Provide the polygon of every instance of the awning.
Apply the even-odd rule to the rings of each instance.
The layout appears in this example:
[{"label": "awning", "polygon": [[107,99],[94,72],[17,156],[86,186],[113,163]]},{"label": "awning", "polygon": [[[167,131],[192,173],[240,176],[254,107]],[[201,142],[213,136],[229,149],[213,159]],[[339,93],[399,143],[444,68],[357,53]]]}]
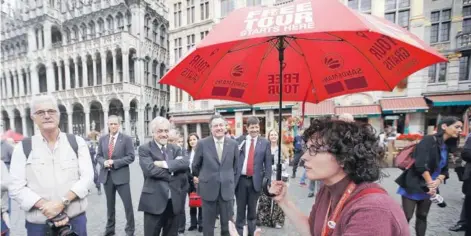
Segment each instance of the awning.
[{"label": "awning", "polygon": [[[279,109],[279,102],[268,102],[264,103],[261,103],[253,105],[253,108],[256,110],[268,110]],[[294,103],[292,102],[283,102],[282,105],[283,105],[282,109],[288,109],[293,107],[294,105]]]},{"label": "awning", "polygon": [[[322,116],[330,116],[335,114],[335,106],[334,101],[330,100],[326,100],[321,102],[317,104],[306,102],[305,105],[305,116],[315,117]],[[299,103],[299,109],[301,112],[302,108],[302,103]]]},{"label": "awning", "polygon": [[412,97],[410,98],[404,98],[384,99],[380,100],[380,104],[383,112],[384,114],[405,113],[426,112],[429,108],[426,103],[424,98],[422,97]]},{"label": "awning", "polygon": [[460,106],[471,105],[471,94],[453,94],[451,95],[436,95],[426,96],[426,98],[432,102],[433,106]]},{"label": "awning", "polygon": [[380,116],[381,114],[381,107],[378,105],[365,105],[361,106],[344,106],[336,107],[335,109],[335,113],[336,115],[340,115],[344,113],[348,113],[358,118],[363,117],[373,117]]},{"label": "awning", "polygon": [[170,122],[174,123],[175,124],[181,124],[200,123],[208,123],[210,118],[211,118],[211,115],[197,115],[193,116],[175,116],[170,118]]}]

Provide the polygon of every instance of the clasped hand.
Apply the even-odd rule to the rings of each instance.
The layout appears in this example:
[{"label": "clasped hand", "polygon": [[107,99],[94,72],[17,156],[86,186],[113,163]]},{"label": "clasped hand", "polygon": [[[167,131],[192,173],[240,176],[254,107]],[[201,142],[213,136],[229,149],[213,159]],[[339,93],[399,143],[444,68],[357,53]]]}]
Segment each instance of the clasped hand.
[{"label": "clasped hand", "polygon": [[[63,211],[65,207],[61,201],[54,200],[44,203],[43,205],[40,209],[43,215],[45,215],[48,219],[52,219],[58,215]],[[56,227],[60,227],[65,225],[69,222],[69,218],[65,216],[65,218],[59,221],[55,222],[54,223]]]},{"label": "clasped hand", "polygon": [[113,160],[111,159],[109,160],[105,160],[104,163],[104,167],[107,168],[111,168],[113,164]]}]

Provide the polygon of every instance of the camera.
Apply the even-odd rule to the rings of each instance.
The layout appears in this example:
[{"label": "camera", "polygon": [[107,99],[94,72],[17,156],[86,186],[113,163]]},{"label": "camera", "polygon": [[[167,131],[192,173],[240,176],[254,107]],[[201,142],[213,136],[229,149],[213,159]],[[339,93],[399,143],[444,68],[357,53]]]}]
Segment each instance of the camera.
[{"label": "camera", "polygon": [[58,227],[55,226],[54,222],[57,222],[62,220],[66,218],[68,216],[64,213],[60,213],[59,215],[53,218],[46,221],[46,223],[49,227],[49,234],[47,235],[54,236],[79,236],[77,233],[72,230],[72,226],[69,224],[68,224]]}]

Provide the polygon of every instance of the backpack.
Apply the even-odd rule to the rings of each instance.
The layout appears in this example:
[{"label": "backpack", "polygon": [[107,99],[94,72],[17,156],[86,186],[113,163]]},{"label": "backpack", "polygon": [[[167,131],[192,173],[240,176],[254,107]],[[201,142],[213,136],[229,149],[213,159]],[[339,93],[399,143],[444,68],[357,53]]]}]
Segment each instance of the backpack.
[{"label": "backpack", "polygon": [[417,144],[416,145],[415,143],[408,146],[407,146],[398,153],[394,161],[395,166],[402,170],[406,170],[410,168],[415,162],[415,160],[412,155],[413,155],[413,153]]},{"label": "backpack", "polygon": [[[32,148],[32,141],[31,137],[27,137],[22,140],[23,151],[27,160],[29,157],[30,152],[31,154]],[[78,158],[78,144],[76,138],[77,137],[73,134],[66,134],[68,141],[75,153]]]},{"label": "backpack", "polygon": [[[406,170],[411,168],[414,164],[415,163],[415,159],[413,158],[413,154],[417,143],[415,143],[408,146],[407,146],[397,154],[397,155],[394,162],[395,166],[402,170]],[[433,137],[436,143],[437,140],[435,136],[433,136]]]}]

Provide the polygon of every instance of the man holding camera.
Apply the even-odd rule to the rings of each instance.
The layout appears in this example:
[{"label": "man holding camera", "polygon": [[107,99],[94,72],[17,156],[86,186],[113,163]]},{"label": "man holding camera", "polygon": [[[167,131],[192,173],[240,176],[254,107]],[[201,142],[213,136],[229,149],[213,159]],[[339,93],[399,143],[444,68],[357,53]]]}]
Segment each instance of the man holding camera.
[{"label": "man holding camera", "polygon": [[87,236],[87,231],[85,210],[87,206],[87,196],[89,192],[89,187],[93,181],[93,169],[87,144],[82,138],[61,132],[59,128],[60,115],[56,99],[49,95],[44,95],[33,98],[30,105],[32,119],[39,128],[39,133],[22,141],[14,150],[10,166],[11,184],[9,189],[11,197],[16,201],[25,212],[27,236],[40,236],[47,235],[49,231],[53,231],[52,235],[62,232],[70,232],[66,235],[74,235]]}]

